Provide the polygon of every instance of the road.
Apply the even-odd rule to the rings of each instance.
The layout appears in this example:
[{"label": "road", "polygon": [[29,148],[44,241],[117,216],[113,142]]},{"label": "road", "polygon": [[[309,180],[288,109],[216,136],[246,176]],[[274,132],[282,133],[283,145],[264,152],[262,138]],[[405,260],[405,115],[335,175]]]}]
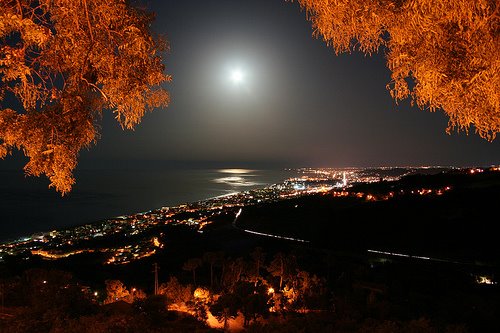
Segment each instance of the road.
[{"label": "road", "polygon": [[284,236],[266,233],[263,233],[258,231],[240,228],[237,224],[237,221],[242,212],[243,208],[240,208],[240,209],[237,213],[232,223],[232,226],[237,229],[244,232],[251,234],[267,237],[280,239],[298,242],[305,243],[310,243],[310,241],[308,240],[301,239]]}]

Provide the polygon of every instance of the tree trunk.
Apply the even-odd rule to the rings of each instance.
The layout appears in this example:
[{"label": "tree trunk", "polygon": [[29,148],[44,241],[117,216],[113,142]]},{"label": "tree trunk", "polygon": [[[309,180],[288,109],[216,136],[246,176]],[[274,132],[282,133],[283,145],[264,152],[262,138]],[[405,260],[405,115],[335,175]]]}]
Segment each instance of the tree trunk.
[{"label": "tree trunk", "polygon": [[223,285],[224,279],[225,269],[225,265],[223,262],[222,269],[222,270],[220,278],[220,287],[224,286]]},{"label": "tree trunk", "polygon": [[213,289],[213,264],[210,264],[210,277],[211,289]]},{"label": "tree trunk", "polygon": [[280,285],[279,289],[282,290],[283,275],[284,273],[284,266],[283,259],[280,260],[281,265],[280,278]]},{"label": "tree trunk", "polygon": [[227,332],[229,327],[228,323],[228,319],[229,319],[227,314],[225,312],[224,317],[224,327],[223,325],[224,332]]}]

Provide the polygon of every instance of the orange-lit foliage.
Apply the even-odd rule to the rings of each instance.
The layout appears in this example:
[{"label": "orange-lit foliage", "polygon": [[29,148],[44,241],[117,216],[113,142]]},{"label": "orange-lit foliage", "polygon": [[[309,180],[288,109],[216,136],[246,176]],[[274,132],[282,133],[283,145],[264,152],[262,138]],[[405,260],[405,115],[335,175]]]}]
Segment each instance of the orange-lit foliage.
[{"label": "orange-lit foliage", "polygon": [[306,11],[309,19],[312,23],[315,35],[320,36],[338,53],[359,50],[367,54],[377,52],[382,46],[386,52],[387,64],[392,73],[392,80],[387,86],[396,102],[409,97],[418,107],[432,111],[440,108],[449,116],[448,133],[453,130],[468,132],[471,124],[481,137],[492,141],[500,130],[500,3],[495,0],[302,0],[297,0]]},{"label": "orange-lit foliage", "polygon": [[18,107],[7,108],[4,103],[0,105],[0,158],[4,157],[15,148],[22,150],[29,160],[24,169],[27,174],[38,176],[44,173],[50,180],[50,185],[63,194],[70,190],[75,181],[72,172],[76,166],[78,153],[83,148],[95,143],[98,137],[98,121],[103,110],[111,110],[122,127],[130,129],[140,122],[145,112],[157,107],[166,106],[169,100],[168,93],[159,85],[171,79],[165,73],[159,52],[166,50],[166,45],[161,39],[153,37],[150,30],[152,15],[121,0],[0,0],[0,104],[7,99],[16,99]]}]

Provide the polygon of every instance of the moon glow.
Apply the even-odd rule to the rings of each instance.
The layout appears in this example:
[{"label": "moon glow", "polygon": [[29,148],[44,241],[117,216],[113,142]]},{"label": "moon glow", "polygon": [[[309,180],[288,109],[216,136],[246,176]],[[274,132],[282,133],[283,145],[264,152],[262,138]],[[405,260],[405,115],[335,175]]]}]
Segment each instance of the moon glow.
[{"label": "moon glow", "polygon": [[243,72],[241,70],[237,69],[231,72],[230,79],[234,84],[239,84],[243,82],[244,76]]}]

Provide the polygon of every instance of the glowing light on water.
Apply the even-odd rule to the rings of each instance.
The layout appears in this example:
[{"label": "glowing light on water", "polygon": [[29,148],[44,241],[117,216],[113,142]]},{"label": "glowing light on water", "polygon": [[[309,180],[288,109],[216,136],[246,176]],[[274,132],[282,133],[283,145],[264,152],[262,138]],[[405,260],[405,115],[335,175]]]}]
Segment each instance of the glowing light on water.
[{"label": "glowing light on water", "polygon": [[239,174],[246,174],[254,172],[255,170],[239,168],[230,168],[226,169],[223,169],[217,170],[222,173]]},{"label": "glowing light on water", "polygon": [[264,185],[259,182],[252,181],[248,178],[256,177],[255,170],[239,168],[229,168],[227,169],[221,169],[216,171],[225,175],[222,177],[213,179],[213,182],[222,184],[226,184],[235,187],[240,187],[255,186]]},{"label": "glowing light on water", "polygon": [[254,186],[261,185],[261,183],[250,181],[249,181],[243,177],[233,176],[231,177],[223,177],[212,180],[216,183],[227,184],[227,185],[236,186]]}]

